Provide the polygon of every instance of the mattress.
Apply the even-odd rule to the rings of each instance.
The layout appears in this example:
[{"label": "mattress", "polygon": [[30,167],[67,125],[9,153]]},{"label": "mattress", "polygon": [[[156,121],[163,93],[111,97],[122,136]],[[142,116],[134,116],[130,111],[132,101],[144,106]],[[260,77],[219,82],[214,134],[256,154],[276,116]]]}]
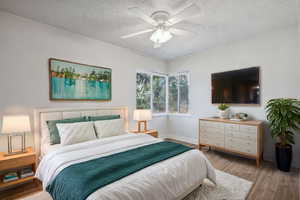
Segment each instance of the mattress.
[{"label": "mattress", "polygon": [[[191,150],[181,154],[150,166],[117,181],[98,189],[87,198],[89,200],[134,200],[138,199],[149,200],[155,199],[166,200],[177,199],[182,197],[188,191],[201,183],[206,177],[214,182],[216,180],[214,169],[204,155],[198,150]],[[37,178],[43,182],[43,188],[45,189],[63,169],[74,164],[132,149],[142,146],[156,143],[163,141],[145,134],[127,134],[119,136],[91,141],[67,146],[61,146],[46,154],[41,161],[36,174]]]}]

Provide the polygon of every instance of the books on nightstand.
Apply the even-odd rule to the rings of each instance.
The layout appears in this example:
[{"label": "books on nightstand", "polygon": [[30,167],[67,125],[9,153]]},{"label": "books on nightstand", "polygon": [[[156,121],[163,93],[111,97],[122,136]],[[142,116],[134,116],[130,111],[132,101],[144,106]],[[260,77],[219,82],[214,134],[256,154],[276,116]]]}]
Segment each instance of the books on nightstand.
[{"label": "books on nightstand", "polygon": [[11,173],[6,173],[8,174],[4,175],[3,180],[4,183],[16,180],[20,179],[19,178],[17,172],[9,172]]},{"label": "books on nightstand", "polygon": [[33,168],[23,168],[21,171],[21,176],[20,174],[21,178],[30,177],[28,176],[33,176],[34,174],[33,170],[31,169]]}]

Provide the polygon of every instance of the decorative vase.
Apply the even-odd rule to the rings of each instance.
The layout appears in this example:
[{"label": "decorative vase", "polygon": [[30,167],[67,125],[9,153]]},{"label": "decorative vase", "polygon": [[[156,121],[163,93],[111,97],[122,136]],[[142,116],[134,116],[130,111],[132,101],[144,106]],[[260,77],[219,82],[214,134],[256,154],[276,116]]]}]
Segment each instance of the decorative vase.
[{"label": "decorative vase", "polygon": [[229,109],[225,109],[227,110],[219,110],[219,115],[221,119],[228,119],[229,117]]},{"label": "decorative vase", "polygon": [[287,172],[289,172],[291,167],[292,157],[292,147],[293,146],[289,145],[285,147],[280,146],[278,143],[274,146],[276,146],[276,160],[277,168],[282,171]]}]

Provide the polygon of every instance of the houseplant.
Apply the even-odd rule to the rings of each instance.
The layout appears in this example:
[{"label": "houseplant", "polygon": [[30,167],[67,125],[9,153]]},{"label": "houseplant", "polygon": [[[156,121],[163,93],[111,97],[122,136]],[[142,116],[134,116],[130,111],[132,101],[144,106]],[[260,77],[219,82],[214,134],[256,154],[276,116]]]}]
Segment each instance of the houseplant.
[{"label": "houseplant", "polygon": [[220,118],[224,119],[229,118],[229,108],[228,110],[229,106],[225,104],[221,104],[218,106]]},{"label": "houseplant", "polygon": [[267,104],[266,109],[267,115],[267,119],[270,123],[271,136],[279,141],[275,144],[276,152],[276,161],[278,169],[286,172],[290,171],[291,164],[292,160],[292,144],[296,144],[295,143],[294,137],[296,133],[299,133],[300,129],[300,101],[296,99],[284,98],[277,99],[271,99]]}]

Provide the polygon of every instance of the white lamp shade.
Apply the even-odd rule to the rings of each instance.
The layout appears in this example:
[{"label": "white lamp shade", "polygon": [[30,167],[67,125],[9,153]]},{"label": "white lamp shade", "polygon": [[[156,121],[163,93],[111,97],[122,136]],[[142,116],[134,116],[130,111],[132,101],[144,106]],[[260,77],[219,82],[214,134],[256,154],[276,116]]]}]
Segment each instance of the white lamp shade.
[{"label": "white lamp shade", "polygon": [[134,110],[134,114],[133,119],[137,121],[144,121],[151,120],[152,118],[152,114],[151,110],[141,110],[137,109],[139,110]]},{"label": "white lamp shade", "polygon": [[3,116],[2,127],[2,131],[0,132],[7,134],[13,133],[17,133],[30,132],[31,130],[30,125],[30,121],[29,116],[19,115],[17,116]]}]

